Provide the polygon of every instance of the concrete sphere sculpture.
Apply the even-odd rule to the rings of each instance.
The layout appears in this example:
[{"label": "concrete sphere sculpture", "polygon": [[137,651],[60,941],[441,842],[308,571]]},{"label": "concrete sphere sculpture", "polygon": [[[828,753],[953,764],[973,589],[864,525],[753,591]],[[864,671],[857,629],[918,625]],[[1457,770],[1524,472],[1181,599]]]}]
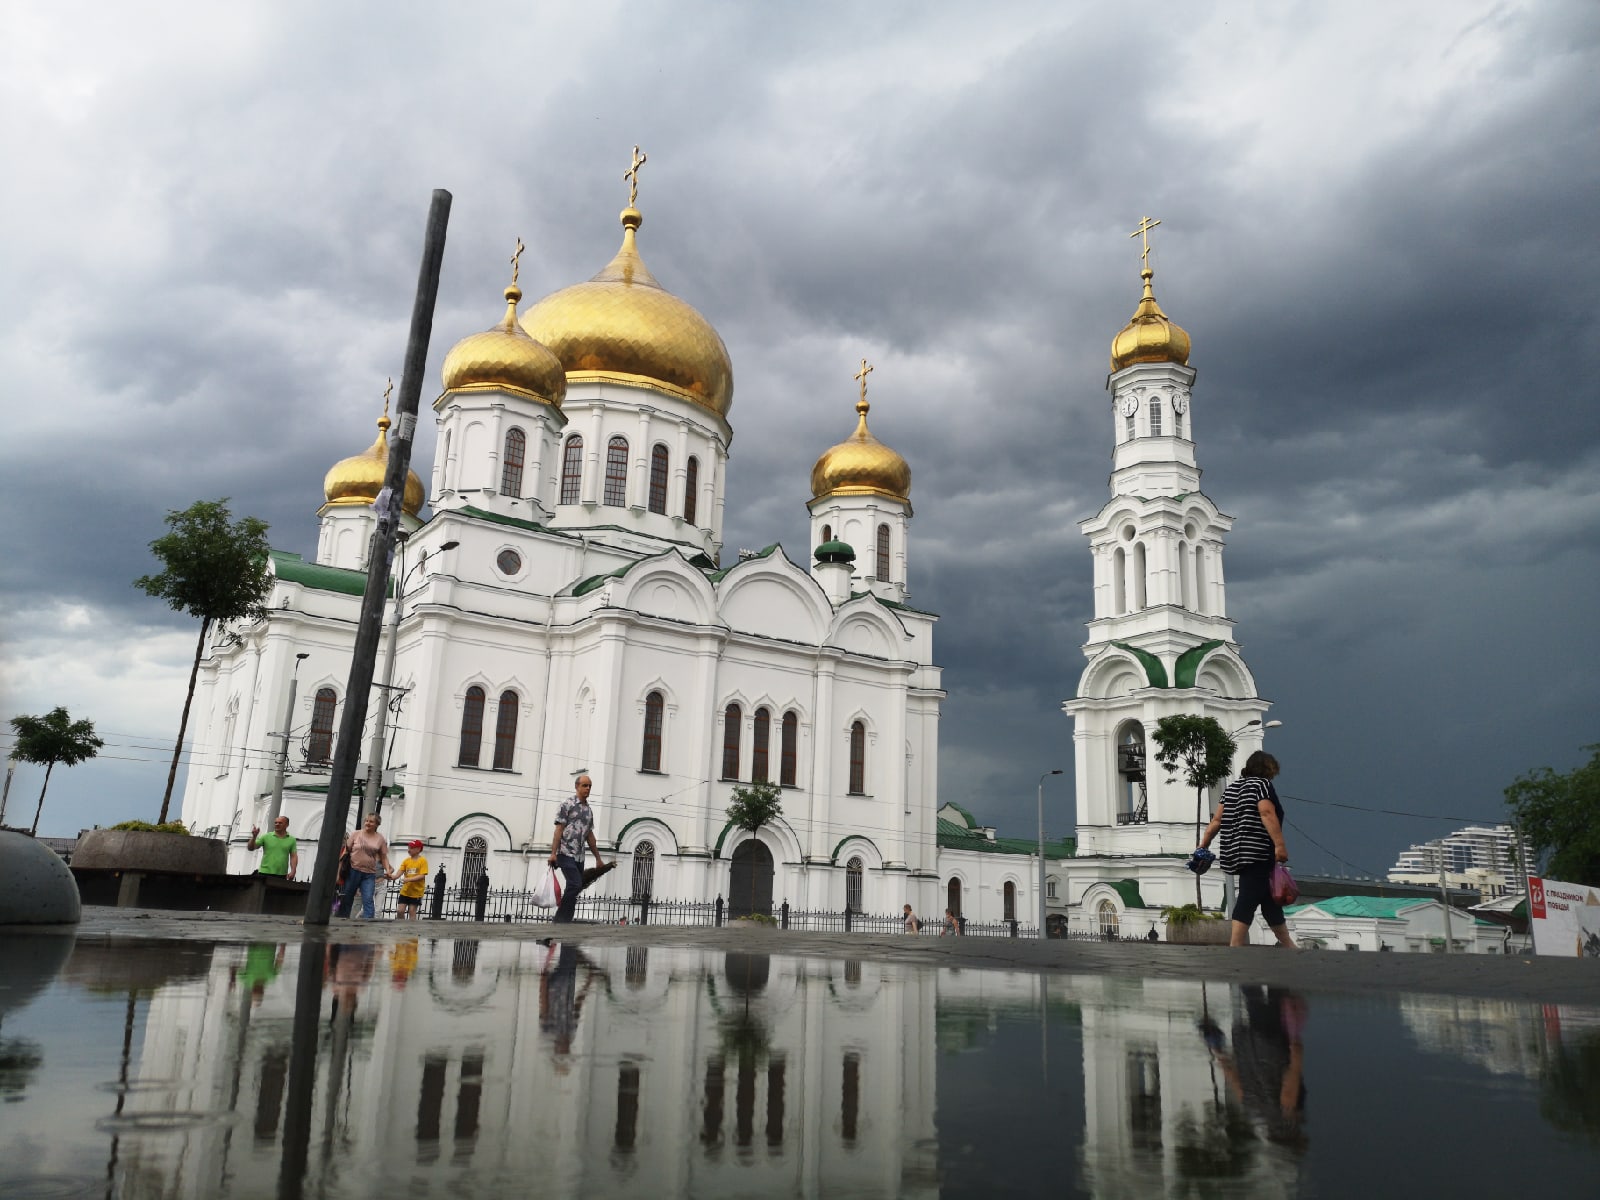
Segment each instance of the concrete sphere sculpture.
[{"label": "concrete sphere sculpture", "polygon": [[7,882],[0,890],[0,925],[57,925],[74,924],[80,921],[82,906],[76,882],[69,868],[57,854],[31,836],[0,829],[0,878]]}]

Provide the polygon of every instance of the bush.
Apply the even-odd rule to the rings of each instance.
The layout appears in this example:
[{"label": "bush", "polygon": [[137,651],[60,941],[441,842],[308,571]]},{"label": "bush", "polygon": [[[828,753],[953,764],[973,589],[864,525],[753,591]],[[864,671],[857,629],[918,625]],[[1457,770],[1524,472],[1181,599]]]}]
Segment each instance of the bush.
[{"label": "bush", "polygon": [[142,820],[130,820],[108,827],[113,830],[122,831],[158,832],[176,834],[188,836],[190,832],[181,821],[174,821],[157,824],[153,824]]},{"label": "bush", "polygon": [[752,913],[733,919],[737,922],[743,922],[771,926],[776,926],[780,923],[777,918],[763,913]]},{"label": "bush", "polygon": [[1167,906],[1162,909],[1162,916],[1170,927],[1184,927],[1204,921],[1222,920],[1222,914],[1205,911],[1192,902],[1181,906]]}]

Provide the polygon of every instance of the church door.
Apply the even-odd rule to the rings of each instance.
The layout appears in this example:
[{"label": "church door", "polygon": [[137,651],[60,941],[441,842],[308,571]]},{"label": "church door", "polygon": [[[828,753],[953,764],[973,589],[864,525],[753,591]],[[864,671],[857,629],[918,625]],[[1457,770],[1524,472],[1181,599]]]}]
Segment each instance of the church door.
[{"label": "church door", "polygon": [[761,842],[747,839],[734,850],[731,863],[727,912],[730,918],[748,915],[754,912],[771,916],[774,873],[774,863],[770,850]]}]

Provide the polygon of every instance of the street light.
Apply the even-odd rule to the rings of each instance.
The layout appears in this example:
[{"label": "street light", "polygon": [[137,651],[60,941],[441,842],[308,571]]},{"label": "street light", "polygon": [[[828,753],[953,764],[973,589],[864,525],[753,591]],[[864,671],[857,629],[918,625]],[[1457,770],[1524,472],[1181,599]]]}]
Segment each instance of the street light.
[{"label": "street light", "polygon": [[[394,610],[390,626],[382,684],[377,685],[385,692],[369,749],[367,788],[359,819],[380,811],[383,765],[399,628],[402,614],[404,590],[411,574],[426,567],[429,555],[425,550],[420,561],[407,572],[404,566],[404,550],[410,534],[403,530],[397,530]],[[459,546],[459,540],[449,540],[438,547],[439,554]]]},{"label": "street light", "polygon": [[1041,774],[1038,785],[1038,845],[1039,857],[1038,880],[1038,937],[1042,939],[1046,938],[1046,919],[1047,915],[1043,809],[1043,785],[1046,777],[1064,774],[1063,769],[1052,769]]},{"label": "street light", "polygon": [[1264,723],[1258,718],[1249,721],[1238,728],[1230,732],[1229,737],[1235,736],[1247,729],[1259,726],[1262,730],[1281,727],[1284,723],[1280,720],[1271,720]]}]

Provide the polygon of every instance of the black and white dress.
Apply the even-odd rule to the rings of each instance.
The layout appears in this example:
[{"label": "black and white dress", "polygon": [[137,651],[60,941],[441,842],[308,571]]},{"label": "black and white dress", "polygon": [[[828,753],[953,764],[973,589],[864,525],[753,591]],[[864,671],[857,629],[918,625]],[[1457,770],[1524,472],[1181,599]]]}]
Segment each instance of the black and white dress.
[{"label": "black and white dress", "polygon": [[1274,844],[1261,818],[1259,804],[1264,799],[1270,800],[1276,809],[1280,824],[1283,818],[1282,807],[1267,779],[1256,777],[1241,777],[1228,785],[1222,797],[1223,817],[1219,832],[1222,843],[1219,863],[1226,873],[1238,875],[1245,866],[1274,862]]}]

